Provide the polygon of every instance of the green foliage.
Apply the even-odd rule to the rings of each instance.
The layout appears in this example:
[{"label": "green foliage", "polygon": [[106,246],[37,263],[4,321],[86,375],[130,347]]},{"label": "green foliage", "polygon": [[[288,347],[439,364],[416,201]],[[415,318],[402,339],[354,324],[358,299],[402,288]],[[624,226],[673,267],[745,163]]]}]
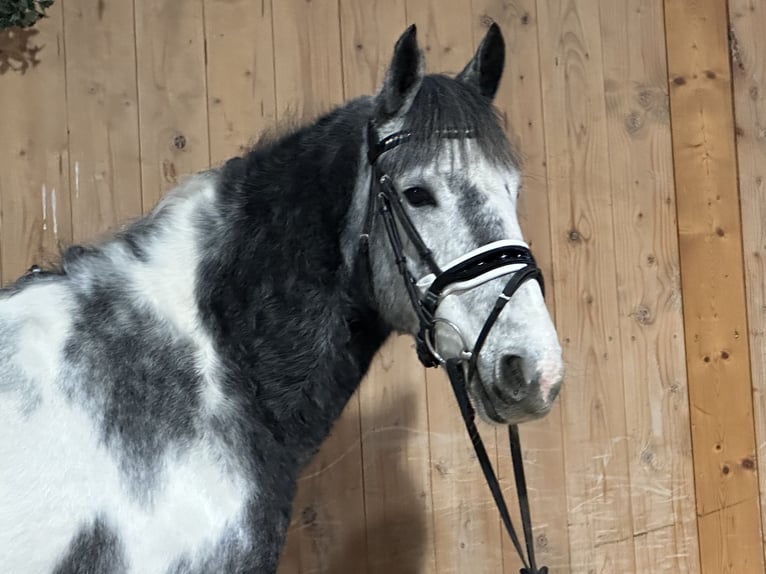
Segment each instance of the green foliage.
[{"label": "green foliage", "polygon": [[0,30],[15,27],[24,28],[29,27],[36,23],[39,18],[44,17],[44,10],[51,6],[54,0],[0,0]]}]

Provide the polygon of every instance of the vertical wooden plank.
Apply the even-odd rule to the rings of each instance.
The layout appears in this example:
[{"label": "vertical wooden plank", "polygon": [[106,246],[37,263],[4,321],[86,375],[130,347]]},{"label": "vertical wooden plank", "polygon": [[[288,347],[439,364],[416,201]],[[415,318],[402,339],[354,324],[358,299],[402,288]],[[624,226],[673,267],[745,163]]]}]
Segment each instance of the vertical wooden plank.
[{"label": "vertical wooden plank", "polygon": [[632,0],[617,3],[601,0],[601,30],[614,228],[622,365],[626,379],[625,399],[630,469],[630,489],[637,572],[698,572],[699,560],[694,509],[694,488],[684,352],[675,204],[674,199],[663,14],[662,5],[652,0]]},{"label": "vertical wooden plank", "polygon": [[69,124],[69,171],[72,194],[72,226],[75,241],[87,240],[109,228],[141,214],[141,184],[139,152],[137,91],[133,2],[93,3],[69,1],[63,4],[66,42],[67,101]]},{"label": "vertical wooden plank", "polygon": [[386,574],[391,572],[436,573],[435,558],[427,402],[425,386],[425,375],[414,351],[411,336],[391,337],[381,350],[360,390],[362,425],[368,568],[369,573]]},{"label": "vertical wooden plank", "polygon": [[[386,574],[393,572],[434,573],[435,569],[427,401],[424,370],[414,351],[411,336],[391,337],[379,353],[360,389],[361,426],[366,518],[368,570],[370,574]],[[376,92],[389,63],[395,42],[406,26],[404,0],[389,1],[373,0],[341,0],[341,15],[344,91],[347,99]]]},{"label": "vertical wooden plank", "polygon": [[[505,74],[494,102],[506,122],[511,140],[520,147],[524,158],[522,188],[519,203],[519,216],[525,235],[546,278],[547,301],[551,313],[555,315],[554,302],[555,283],[552,274],[550,219],[539,63],[537,10],[534,0],[503,1],[499,0],[473,0],[475,38],[482,37],[489,22],[494,20],[501,26],[507,45]],[[544,419],[520,426],[527,478],[530,488],[530,499],[538,563],[546,565],[554,572],[567,572],[570,564],[567,522],[561,403]],[[499,473],[502,487],[514,512],[517,505],[507,433],[498,432]],[[503,532],[504,573],[517,573],[521,563],[509,538]]]},{"label": "vertical wooden plank", "polygon": [[205,0],[205,28],[207,51],[207,71],[210,150],[212,163],[217,164],[243,152],[251,141],[263,130],[273,128],[276,115],[271,0]]},{"label": "vertical wooden plank", "polygon": [[150,211],[163,193],[176,185],[183,176],[207,168],[210,160],[208,134],[203,11],[203,0],[189,0],[182,2],[171,0],[135,0],[136,50],[137,54],[143,209]]},{"label": "vertical wooden plank", "polygon": [[65,48],[61,3],[55,3],[47,12],[48,17],[41,20],[31,29],[0,32],[0,112],[2,131],[0,138],[0,155],[3,165],[0,175],[0,193],[2,197],[2,226],[0,230],[0,258],[2,262],[2,277],[7,282],[13,281],[34,263],[50,262],[56,258],[59,244],[71,242],[71,217],[68,178],[67,119],[65,61]]},{"label": "vertical wooden plank", "polygon": [[280,124],[301,123],[329,110],[343,101],[342,65],[340,47],[339,8],[336,2],[328,0],[315,0],[311,2],[292,0],[282,1],[273,2],[275,73],[277,108],[277,118]]},{"label": "vertical wooden plank", "polygon": [[[479,571],[492,572],[502,571],[502,544],[499,518],[468,439],[448,381],[442,370],[428,369],[426,373],[428,393],[428,408],[430,435],[432,489],[434,516],[434,540],[436,556],[436,571],[440,573]],[[406,3],[408,21],[417,23],[419,43],[425,54],[427,70],[434,72],[454,74],[462,70],[473,54],[474,42],[470,0],[428,1],[410,1]],[[496,448],[494,429],[481,425],[488,451],[493,454]]]},{"label": "vertical wooden plank", "polygon": [[685,330],[701,564],[702,572],[764,572],[753,418],[740,217],[729,58],[726,4],[715,0],[665,0],[668,68],[671,108]]},{"label": "vertical wooden plank", "polygon": [[[367,556],[359,416],[359,397],[355,394],[334,427],[332,433],[301,477],[293,507],[293,517],[279,572],[294,574],[313,572],[367,572]],[[318,114],[342,103],[343,99],[342,60],[338,2],[329,0],[280,0],[273,3],[274,41],[277,117],[280,124],[311,120]]]},{"label": "vertical wooden plank", "polygon": [[405,8],[405,0],[393,0],[389,2],[382,0],[363,0],[359,2],[351,0],[340,0],[344,81],[344,91],[347,99],[367,94],[372,94],[379,88],[392,57],[395,42],[406,29],[407,23]]},{"label": "vertical wooden plank", "polygon": [[[766,5],[756,0],[729,0],[730,38],[730,51],[732,62],[740,194],[750,346],[753,350],[751,357],[751,372],[753,379],[757,456],[761,501],[766,495],[766,352],[766,312],[766,269],[764,265],[766,258],[766,187],[766,144],[766,38],[762,32],[766,27]],[[766,528],[766,509],[761,503],[762,536]],[[761,539],[766,548],[766,540]]]},{"label": "vertical wooden plank", "polygon": [[614,225],[612,221],[609,160],[603,87],[602,52],[598,3],[582,1],[541,0],[537,1],[546,144],[553,233],[553,251],[557,324],[564,349],[568,375],[561,396],[565,425],[566,479],[572,570],[576,572],[636,572],[633,541],[625,411],[614,250]]}]

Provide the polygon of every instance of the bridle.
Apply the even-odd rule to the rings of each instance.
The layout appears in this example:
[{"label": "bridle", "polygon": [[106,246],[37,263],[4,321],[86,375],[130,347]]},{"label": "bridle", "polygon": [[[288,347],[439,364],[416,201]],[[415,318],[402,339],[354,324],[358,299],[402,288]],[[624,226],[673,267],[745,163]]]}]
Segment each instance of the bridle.
[{"label": "bridle", "polygon": [[[497,241],[470,251],[442,268],[437,263],[431,251],[421,237],[403,205],[402,198],[392,180],[380,167],[377,161],[382,154],[412,139],[411,132],[400,131],[379,140],[373,122],[369,122],[367,129],[368,159],[372,172],[369,195],[360,241],[360,253],[366,258],[369,272],[369,247],[375,214],[380,215],[394,256],[394,260],[419,323],[416,339],[416,349],[421,363],[426,367],[445,366],[471,441],[504,525],[524,565],[520,574],[547,574],[548,567],[537,568],[535,562],[531,518],[518,429],[516,425],[508,426],[514,473],[526,546],[526,559],[512,522],[494,470],[475,424],[475,413],[467,393],[467,383],[478,375],[477,364],[479,355],[492,328],[512,296],[526,281],[536,280],[544,294],[543,277],[527,245],[522,242],[509,240]],[[467,291],[494,279],[511,275],[471,348],[458,326],[436,315],[437,308],[447,295]],[[438,352],[436,330],[441,323],[456,332],[463,348],[456,358],[445,358]],[[408,269],[401,228],[430,273],[418,281]],[[447,139],[460,139],[476,137],[471,129],[439,130],[436,136]]]}]

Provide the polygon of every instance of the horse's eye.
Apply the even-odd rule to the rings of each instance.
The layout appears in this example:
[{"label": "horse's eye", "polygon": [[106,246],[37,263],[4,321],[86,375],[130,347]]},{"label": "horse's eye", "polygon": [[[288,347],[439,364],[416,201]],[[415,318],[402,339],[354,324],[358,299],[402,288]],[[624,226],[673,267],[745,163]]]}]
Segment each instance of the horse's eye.
[{"label": "horse's eye", "polygon": [[431,206],[437,206],[435,199],[429,191],[421,187],[412,187],[404,190],[404,195],[410,205],[414,207]]}]

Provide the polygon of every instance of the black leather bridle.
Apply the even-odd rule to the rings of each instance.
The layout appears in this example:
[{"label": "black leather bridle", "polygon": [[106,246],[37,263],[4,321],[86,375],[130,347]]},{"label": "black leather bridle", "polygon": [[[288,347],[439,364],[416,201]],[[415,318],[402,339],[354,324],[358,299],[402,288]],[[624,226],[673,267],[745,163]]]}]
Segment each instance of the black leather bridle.
[{"label": "black leather bridle", "polygon": [[[526,546],[526,558],[511,519],[495,473],[475,423],[475,412],[467,394],[467,384],[477,374],[478,355],[501,312],[516,291],[528,280],[536,280],[544,294],[543,277],[528,247],[518,241],[500,241],[475,249],[443,268],[439,266],[404,208],[401,196],[391,178],[383,172],[377,161],[382,154],[413,138],[410,132],[398,132],[379,140],[374,125],[370,122],[367,129],[368,159],[372,172],[369,197],[360,242],[360,250],[369,265],[369,245],[375,214],[380,215],[400,274],[419,323],[416,346],[419,359],[425,367],[445,366],[469,436],[504,525],[524,565],[520,574],[548,574],[548,567],[536,567],[530,510],[517,424],[509,426],[510,448]],[[459,327],[436,316],[437,307],[449,293],[471,289],[492,279],[511,275],[486,320],[473,346],[469,349]],[[455,331],[462,342],[463,350],[458,357],[446,359],[439,354],[436,342],[436,327],[442,322]],[[423,263],[428,267],[431,274],[418,281],[408,267],[400,228],[404,232]],[[458,139],[475,137],[471,129],[441,130],[437,135],[442,138]]]}]

